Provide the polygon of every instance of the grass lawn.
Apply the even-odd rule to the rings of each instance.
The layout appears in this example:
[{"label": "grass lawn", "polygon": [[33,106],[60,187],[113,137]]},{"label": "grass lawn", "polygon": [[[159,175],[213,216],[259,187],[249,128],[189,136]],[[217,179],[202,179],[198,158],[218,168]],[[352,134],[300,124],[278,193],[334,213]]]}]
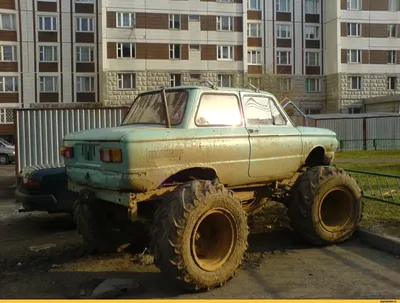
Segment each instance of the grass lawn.
[{"label": "grass lawn", "polygon": [[[378,179],[386,199],[391,197],[391,194],[393,194],[398,205],[393,205],[369,199],[364,199],[365,204],[363,218],[361,225],[363,227],[370,228],[378,232],[400,237],[400,151],[366,151],[364,152],[351,152],[337,153],[337,159],[346,160],[350,162],[342,163],[336,165],[345,169],[351,169],[399,176],[399,178],[389,178],[370,176],[368,181],[366,175],[362,174],[352,173],[352,176],[356,178],[361,186],[363,184],[364,193],[370,195],[375,195],[380,196],[381,192],[377,181]],[[398,161],[384,162],[387,158],[398,158]],[[366,161],[352,163],[351,159],[365,159]],[[368,159],[383,159],[380,161],[368,162]]]},{"label": "grass lawn", "polygon": [[345,152],[339,152],[335,154],[335,158],[340,159],[373,159],[398,158],[400,163],[400,150],[394,150],[392,151],[367,151]]}]

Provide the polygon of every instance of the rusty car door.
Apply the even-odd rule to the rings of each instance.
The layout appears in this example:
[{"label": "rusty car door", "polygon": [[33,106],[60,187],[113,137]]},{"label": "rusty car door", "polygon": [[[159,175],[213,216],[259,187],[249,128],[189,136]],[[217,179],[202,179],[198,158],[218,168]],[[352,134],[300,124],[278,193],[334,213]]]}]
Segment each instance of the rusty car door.
[{"label": "rusty car door", "polygon": [[249,134],[250,146],[250,150],[249,177],[267,179],[272,176],[275,179],[280,177],[285,177],[296,172],[301,167],[302,153],[302,141],[301,134],[297,128],[292,125],[274,99],[268,96],[242,94],[242,101],[245,119],[246,127]]}]

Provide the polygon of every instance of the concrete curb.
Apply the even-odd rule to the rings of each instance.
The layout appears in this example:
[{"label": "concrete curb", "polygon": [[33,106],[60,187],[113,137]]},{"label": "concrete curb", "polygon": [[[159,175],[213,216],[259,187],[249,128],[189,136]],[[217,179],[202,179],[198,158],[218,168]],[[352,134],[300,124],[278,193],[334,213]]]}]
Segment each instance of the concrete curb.
[{"label": "concrete curb", "polygon": [[400,239],[395,237],[379,234],[366,229],[358,228],[355,233],[361,240],[361,241],[374,247],[380,250],[388,252],[396,255],[400,255]]}]

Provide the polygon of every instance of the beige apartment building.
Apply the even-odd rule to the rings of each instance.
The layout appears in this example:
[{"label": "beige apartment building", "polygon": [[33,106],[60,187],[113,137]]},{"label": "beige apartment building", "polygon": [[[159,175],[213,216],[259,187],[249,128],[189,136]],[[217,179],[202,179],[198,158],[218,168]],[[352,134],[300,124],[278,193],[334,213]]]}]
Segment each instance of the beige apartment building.
[{"label": "beige apartment building", "polygon": [[399,0],[156,0],[0,0],[0,134],[10,133],[12,126],[12,108],[19,107],[79,106],[96,103],[107,105],[129,104],[139,92],[164,86],[197,84],[203,80],[210,80],[221,86],[245,86],[249,83],[272,92],[280,98],[287,96],[295,100],[306,113],[341,112],[355,113],[363,110],[363,99],[396,94],[400,84],[400,38],[399,27],[400,21]]}]

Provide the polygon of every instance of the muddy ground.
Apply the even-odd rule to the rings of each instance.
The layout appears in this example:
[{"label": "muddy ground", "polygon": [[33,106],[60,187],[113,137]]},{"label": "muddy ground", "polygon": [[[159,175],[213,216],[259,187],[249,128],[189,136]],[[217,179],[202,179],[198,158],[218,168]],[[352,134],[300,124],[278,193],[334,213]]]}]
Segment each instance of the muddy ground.
[{"label": "muddy ground", "polygon": [[[136,263],[137,253],[128,251],[117,254],[107,254],[89,255],[82,244],[81,239],[75,230],[69,216],[63,215],[50,215],[41,213],[19,214],[12,198],[12,190],[0,191],[0,299],[11,298],[84,298],[104,279],[112,277],[122,277],[136,280],[141,288],[121,297],[126,298],[260,298],[396,298],[400,297],[400,259],[395,256],[366,247],[355,238],[341,245],[322,248],[312,247],[287,227],[287,220],[284,207],[274,204],[270,206],[251,223],[252,230],[249,240],[250,246],[246,256],[246,261],[234,279],[221,288],[209,292],[196,294],[187,294],[171,286],[162,276],[153,264],[147,265]],[[0,183],[3,189],[10,183],[9,168],[0,168]],[[37,252],[31,251],[32,246],[51,244],[50,248]]]}]

